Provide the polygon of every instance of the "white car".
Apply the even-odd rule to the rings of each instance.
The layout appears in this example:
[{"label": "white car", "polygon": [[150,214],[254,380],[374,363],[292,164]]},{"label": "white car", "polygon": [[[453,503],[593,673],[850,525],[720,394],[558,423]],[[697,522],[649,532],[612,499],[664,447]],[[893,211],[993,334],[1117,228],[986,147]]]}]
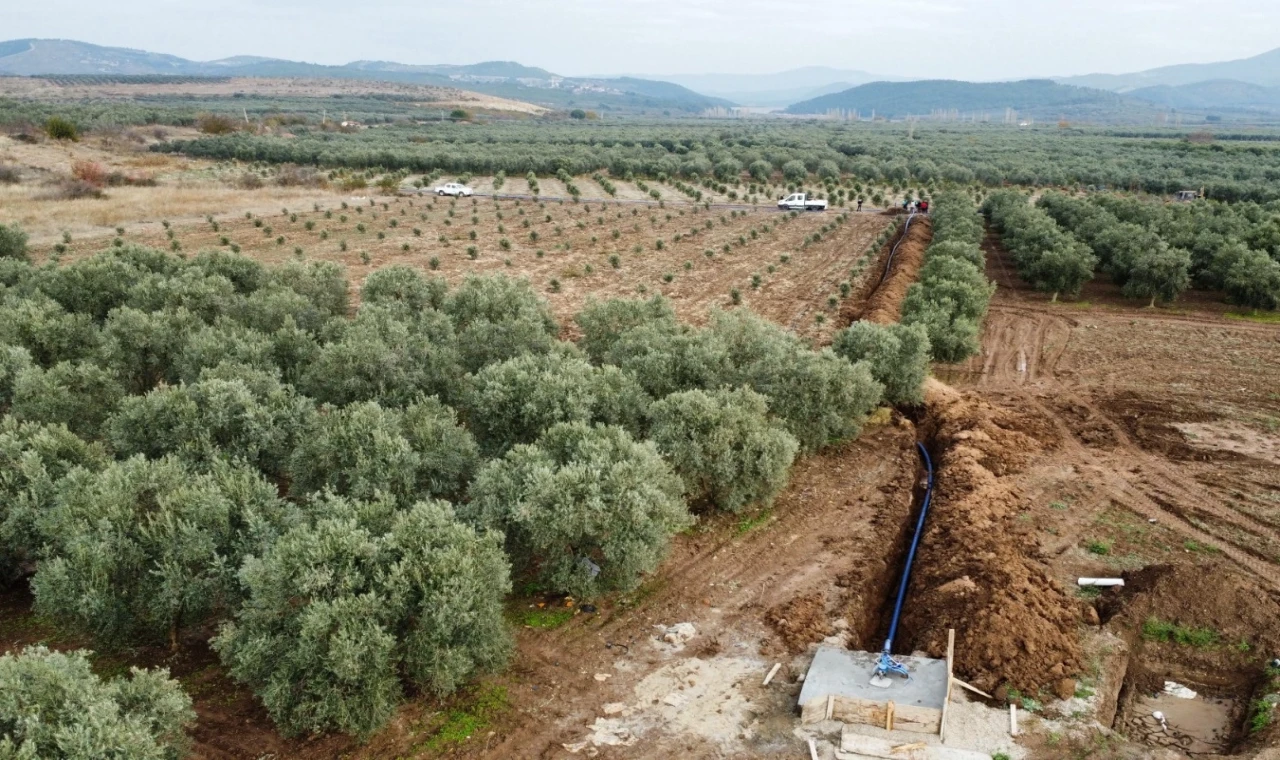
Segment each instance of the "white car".
[{"label": "white car", "polygon": [[440,196],[469,197],[473,195],[473,189],[460,183],[448,183],[434,188],[434,192]]},{"label": "white car", "polygon": [[806,211],[825,211],[828,207],[828,200],[811,199],[804,193],[793,193],[783,198],[778,201],[778,208],[783,210]]}]

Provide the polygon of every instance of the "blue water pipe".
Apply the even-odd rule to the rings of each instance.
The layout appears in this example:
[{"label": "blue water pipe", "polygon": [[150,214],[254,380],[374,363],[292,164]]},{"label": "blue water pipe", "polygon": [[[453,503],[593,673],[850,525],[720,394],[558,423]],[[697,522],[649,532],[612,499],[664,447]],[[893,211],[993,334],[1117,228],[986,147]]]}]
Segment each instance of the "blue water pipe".
[{"label": "blue water pipe", "polygon": [[891,673],[896,673],[909,679],[910,675],[905,666],[890,654],[907,591],[912,566],[929,509],[934,481],[934,471],[930,456],[924,445],[918,442],[917,447],[926,467],[927,475],[927,484],[924,498],[902,574],[887,638],[877,664],[874,675],[878,677],[884,677]]}]

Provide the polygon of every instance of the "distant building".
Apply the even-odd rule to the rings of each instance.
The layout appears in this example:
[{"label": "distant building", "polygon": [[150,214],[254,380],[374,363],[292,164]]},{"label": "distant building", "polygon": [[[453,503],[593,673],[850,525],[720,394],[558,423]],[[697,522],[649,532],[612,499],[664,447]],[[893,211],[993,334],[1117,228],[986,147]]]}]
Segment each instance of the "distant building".
[{"label": "distant building", "polygon": [[1175,195],[1175,200],[1181,202],[1187,202],[1197,200],[1201,197],[1200,192],[1195,190],[1180,190]]}]

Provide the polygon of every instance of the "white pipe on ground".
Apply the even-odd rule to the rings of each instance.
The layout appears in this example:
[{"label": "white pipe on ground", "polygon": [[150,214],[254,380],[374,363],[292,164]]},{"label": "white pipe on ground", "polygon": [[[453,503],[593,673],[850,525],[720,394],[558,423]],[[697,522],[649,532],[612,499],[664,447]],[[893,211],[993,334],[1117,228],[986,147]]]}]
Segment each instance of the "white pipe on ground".
[{"label": "white pipe on ground", "polygon": [[1122,587],[1126,584],[1122,578],[1086,578],[1082,577],[1078,579],[1078,586],[1111,587]]}]

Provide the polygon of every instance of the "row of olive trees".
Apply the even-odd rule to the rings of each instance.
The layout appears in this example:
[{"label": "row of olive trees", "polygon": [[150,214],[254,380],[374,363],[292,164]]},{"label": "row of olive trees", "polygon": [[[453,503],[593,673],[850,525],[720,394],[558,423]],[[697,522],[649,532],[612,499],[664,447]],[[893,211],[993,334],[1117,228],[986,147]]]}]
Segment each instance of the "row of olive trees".
[{"label": "row of olive trees", "polygon": [[980,243],[984,235],[984,228],[976,206],[968,194],[960,191],[948,191],[939,194],[930,207],[933,235],[918,282],[912,285],[903,304],[902,325],[924,328],[932,357],[937,361],[959,362],[978,352],[982,322],[995,287],[986,278],[984,272],[984,256]]},{"label": "row of olive trees", "polygon": [[1228,301],[1253,308],[1274,309],[1280,306],[1280,222],[1260,209],[1202,203],[1164,206],[1104,195],[1092,201],[1050,192],[1038,202],[1057,222],[1093,248],[1103,270],[1131,297],[1149,298],[1152,302],[1173,300],[1194,281],[1201,287],[1225,291]]},{"label": "row of olive trees", "polygon": [[1059,226],[1045,211],[1029,204],[1029,198],[1021,191],[1003,190],[990,194],[981,209],[1000,236],[1003,246],[1012,254],[1018,274],[1035,288],[1051,294],[1055,302],[1060,294],[1077,295],[1084,284],[1093,278],[1097,259],[1089,247]]},{"label": "row of olive trees", "polygon": [[[252,687],[287,734],[332,729],[365,736],[387,721],[405,690],[445,693],[504,660],[511,647],[501,611],[513,574],[543,588],[587,597],[633,587],[662,560],[672,536],[691,522],[689,508],[740,511],[780,492],[796,454],[852,437],[882,397],[910,402],[923,376],[921,335],[849,336],[838,352],[813,350],[792,334],[742,310],[716,314],[707,328],[682,326],[663,300],[595,303],[580,314],[581,345],[561,342],[547,305],[525,282],[502,277],[472,277],[455,288],[407,267],[383,268],[366,279],[354,317],[341,269],[314,261],[269,268],[236,253],[206,252],[187,259],[122,245],[74,264],[37,266],[11,255],[0,263],[0,578],[30,574],[37,610],[106,646],[151,642],[177,647],[211,626],[221,628],[214,645],[232,674]],[[897,372],[896,357],[916,357],[912,370]]]}]

